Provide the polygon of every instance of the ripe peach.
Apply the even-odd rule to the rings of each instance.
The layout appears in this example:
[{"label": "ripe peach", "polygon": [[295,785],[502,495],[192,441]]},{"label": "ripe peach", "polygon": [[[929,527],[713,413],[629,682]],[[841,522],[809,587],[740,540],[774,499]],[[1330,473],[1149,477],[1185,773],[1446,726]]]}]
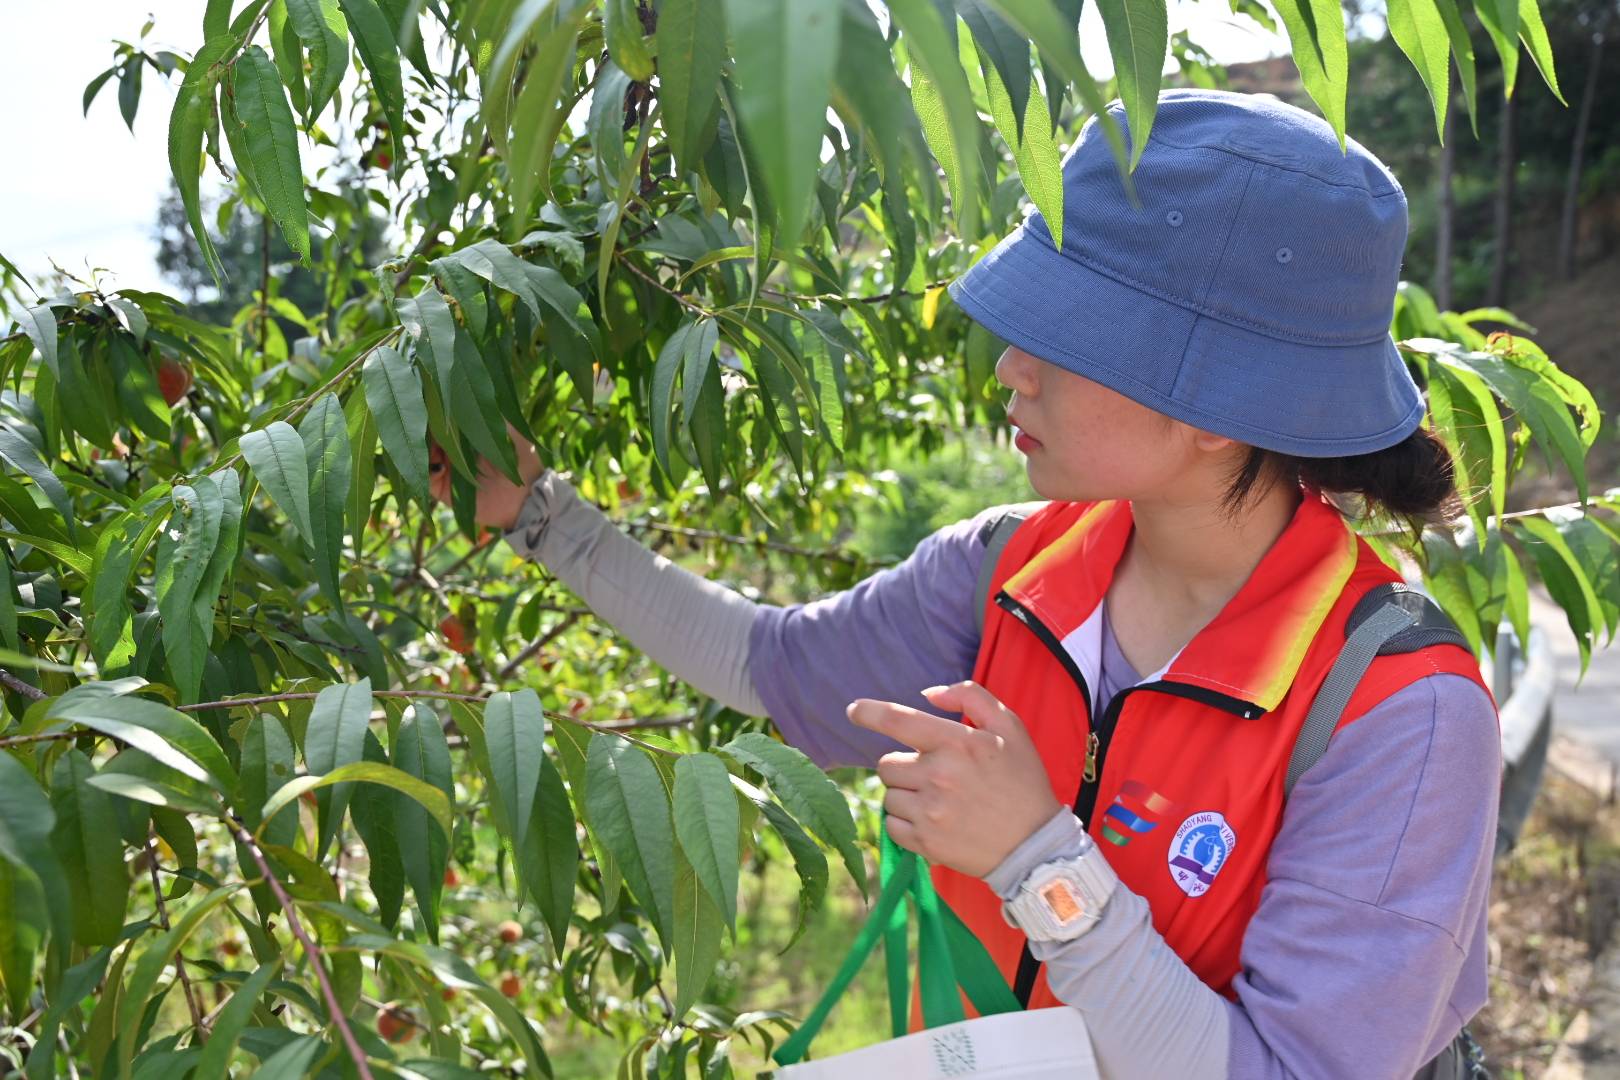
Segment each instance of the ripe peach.
[{"label": "ripe peach", "polygon": [[521,992],[522,984],[517,974],[511,971],[506,971],[501,976],[498,987],[501,993],[509,998],[515,998]]},{"label": "ripe peach", "polygon": [[377,1021],[377,1030],[390,1043],[402,1043],[414,1037],[418,1025],[409,1011],[390,1003],[380,1010]]},{"label": "ripe peach", "polygon": [[173,407],[185,396],[192,386],[193,378],[189,367],[171,357],[166,357],[158,364],[157,376],[160,391],[168,404]]},{"label": "ripe peach", "polygon": [[501,940],[508,944],[516,943],[524,937],[523,927],[517,921],[508,919],[501,922],[497,929]]}]

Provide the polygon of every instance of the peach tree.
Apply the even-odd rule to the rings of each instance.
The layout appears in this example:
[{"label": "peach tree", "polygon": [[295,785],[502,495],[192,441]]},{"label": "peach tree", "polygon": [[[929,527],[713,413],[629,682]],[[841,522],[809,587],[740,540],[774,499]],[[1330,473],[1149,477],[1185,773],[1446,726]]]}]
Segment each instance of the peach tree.
[{"label": "peach tree", "polygon": [[[826,897],[834,861],[864,891],[869,870],[848,793],[765,727],[698,697],[628,651],[542,571],[523,566],[473,519],[473,475],[481,457],[515,477],[514,430],[627,529],[746,587],[812,593],[849,586],[878,565],[831,545],[883,468],[999,418],[993,339],[953,309],[942,288],[1033,206],[1061,223],[1060,149],[1097,115],[1129,183],[1136,164],[1102,106],[1118,96],[1134,131],[1149,130],[1168,54],[1198,84],[1223,78],[1159,0],[1099,0],[1115,74],[1099,82],[1081,60],[1073,0],[211,0],[179,51],[129,40],[85,89],[85,109],[110,84],[128,121],[161,79],[172,90],[167,152],[194,243],[225,294],[216,237],[261,219],[251,299],[226,320],[204,321],[172,296],[63,277],[45,294],[0,258],[0,291],[14,314],[0,345],[0,985],[0,1053],[28,1075],[158,1076],[551,1074],[547,1038],[564,1021],[594,1026],[619,1041],[626,1074],[727,1076],[741,1046],[758,1058],[794,1018],[705,1000],[719,958],[752,912],[738,897],[745,859],[767,852],[793,868],[801,923]],[[1600,424],[1591,396],[1535,347],[1507,311],[1444,312],[1407,284],[1394,325],[1460,465],[1470,528],[1373,536],[1411,559],[1483,650],[1504,618],[1526,631],[1526,579],[1543,578],[1586,646],[1620,622],[1614,529],[1586,490],[1583,460]],[[1453,69],[1473,110],[1477,38],[1511,71],[1523,50],[1558,92],[1536,0],[1400,0],[1389,5],[1391,35],[1422,76],[1442,132]],[[1342,136],[1349,79],[1337,0],[1276,3],[1309,96]],[[1579,506],[1510,515],[1504,497],[1532,447],[1577,479]],[[543,943],[518,977],[468,912],[472,898],[526,918]],[[319,301],[293,302],[268,251],[271,227],[320,286]],[[453,505],[441,510],[427,494],[430,444],[449,454]],[[390,225],[394,254],[371,266],[359,242],[379,215]],[[1271,22],[1253,0],[1232,9]]]}]

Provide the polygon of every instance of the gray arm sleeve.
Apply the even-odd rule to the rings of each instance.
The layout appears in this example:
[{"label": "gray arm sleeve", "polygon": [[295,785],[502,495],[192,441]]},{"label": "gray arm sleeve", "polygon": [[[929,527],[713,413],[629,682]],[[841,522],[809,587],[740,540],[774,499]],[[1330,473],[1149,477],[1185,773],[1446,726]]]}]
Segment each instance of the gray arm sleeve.
[{"label": "gray arm sleeve", "polygon": [[[1031,942],[1031,953],[1046,964],[1048,981],[1056,998],[1085,1014],[1100,1071],[1108,1078],[1169,1077],[1226,1078],[1230,1028],[1225,1001],[1198,978],[1154,929],[1146,900],[1118,884],[1096,925],[1075,941]],[[1022,842],[985,880],[1004,900],[1012,897],[1030,870],[1042,862],[1088,854],[1114,875],[1077,817],[1063,806],[1048,822]]]},{"label": "gray arm sleeve", "polygon": [[767,714],[749,674],[749,634],[758,605],[737,592],[680,567],[631,538],[554,471],[548,468],[532,485],[514,526],[504,537],[515,552],[543,564],[637,648],[680,679],[731,708],[753,717]]}]

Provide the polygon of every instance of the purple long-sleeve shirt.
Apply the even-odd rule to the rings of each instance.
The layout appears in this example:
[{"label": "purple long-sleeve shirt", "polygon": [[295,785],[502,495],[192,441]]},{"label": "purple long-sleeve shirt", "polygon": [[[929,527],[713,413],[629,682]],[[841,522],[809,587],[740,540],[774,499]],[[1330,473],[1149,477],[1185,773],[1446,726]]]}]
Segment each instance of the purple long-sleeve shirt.
[{"label": "purple long-sleeve shirt", "polygon": [[[1230,1018],[1229,1077],[1406,1077],[1435,1056],[1486,1000],[1486,919],[1501,750],[1489,700],[1477,685],[1459,676],[1440,674],[1420,680],[1384,701],[1334,737],[1324,755],[1294,788],[1269,856],[1262,902],[1246,929]],[[869,697],[931,710],[919,689],[971,677],[978,646],[973,594],[984,550],[979,530],[1000,506],[929,535],[904,562],[823,600],[786,607],[762,606],[751,627],[749,671],[756,689],[785,738],[822,765],[870,765],[899,743],[848,723],[843,709],[852,698]]]}]

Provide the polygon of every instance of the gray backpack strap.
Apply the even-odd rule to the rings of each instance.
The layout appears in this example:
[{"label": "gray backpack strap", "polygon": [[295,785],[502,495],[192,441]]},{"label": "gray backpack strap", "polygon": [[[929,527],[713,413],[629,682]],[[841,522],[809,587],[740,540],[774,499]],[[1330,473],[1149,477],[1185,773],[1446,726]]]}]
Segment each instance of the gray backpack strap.
[{"label": "gray backpack strap", "polygon": [[1376,656],[1415,651],[1436,644],[1454,644],[1469,648],[1467,641],[1438,607],[1420,592],[1405,585],[1389,584],[1371,589],[1353,609],[1346,626],[1347,640],[1311,705],[1296,740],[1285,779],[1285,798],[1289,795],[1301,775],[1322,756],[1359,681]]},{"label": "gray backpack strap", "polygon": [[999,516],[990,520],[981,530],[980,535],[985,539],[986,545],[976,585],[974,611],[977,631],[982,635],[992,578],[1002,552],[1016,530],[1028,516],[1028,512],[1022,509],[1010,509]]}]

